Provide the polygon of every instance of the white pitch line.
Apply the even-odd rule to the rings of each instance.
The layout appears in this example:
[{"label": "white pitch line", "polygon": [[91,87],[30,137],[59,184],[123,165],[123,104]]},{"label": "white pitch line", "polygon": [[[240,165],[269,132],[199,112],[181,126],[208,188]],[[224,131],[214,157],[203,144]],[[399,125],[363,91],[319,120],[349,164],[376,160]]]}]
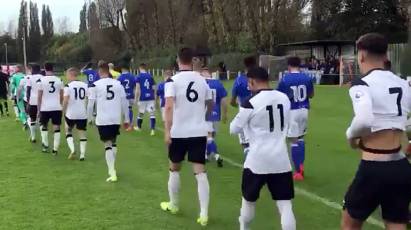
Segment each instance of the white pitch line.
[{"label": "white pitch line", "polygon": [[[332,201],[331,201],[316,194],[308,191],[302,188],[295,186],[295,190],[297,194],[301,195],[313,201],[315,201],[321,203],[326,206],[332,208],[336,210],[341,210],[344,208],[339,203]],[[383,229],[385,228],[385,225],[380,221],[370,216],[367,220],[368,223]],[[231,165],[239,168],[243,168],[243,165],[227,157],[221,155],[221,156],[225,162],[229,163]],[[164,132],[164,130],[160,128],[158,128],[159,131]]]}]

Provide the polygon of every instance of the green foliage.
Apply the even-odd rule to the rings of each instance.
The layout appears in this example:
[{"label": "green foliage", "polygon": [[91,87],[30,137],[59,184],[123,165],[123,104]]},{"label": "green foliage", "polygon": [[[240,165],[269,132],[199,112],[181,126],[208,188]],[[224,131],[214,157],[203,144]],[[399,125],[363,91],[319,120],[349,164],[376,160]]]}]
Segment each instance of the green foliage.
[{"label": "green foliage", "polygon": [[90,47],[88,44],[88,35],[84,33],[78,34],[72,34],[58,35],[54,36],[54,37],[50,43],[50,46],[48,50],[48,59],[54,62],[61,63],[73,63],[86,62],[92,59],[92,52]]},{"label": "green foliage", "polygon": [[46,44],[47,43],[48,43],[53,36],[54,34],[54,25],[51,12],[49,8],[49,6],[43,5],[42,16],[42,22],[41,20],[43,32],[43,38]]},{"label": "green foliage", "polygon": [[82,33],[86,32],[87,30],[87,6],[86,2],[83,6],[82,10],[80,12],[80,19],[79,32]]},{"label": "green foliage", "polygon": [[41,37],[40,24],[39,20],[37,4],[30,2],[30,19],[29,36],[27,49],[28,59],[29,62],[35,62],[40,60],[41,58],[42,41]]},{"label": "green foliage", "polygon": [[27,13],[28,15],[27,6],[27,2],[24,0],[22,0],[21,3],[19,15],[18,26],[17,46],[18,61],[21,62],[23,62],[23,52],[24,54],[23,47],[23,39],[28,37],[28,22]]},{"label": "green foliage", "polygon": [[411,76],[411,42],[410,42],[407,47],[403,52],[403,54],[401,64],[401,74],[404,76]]},{"label": "green foliage", "polygon": [[251,37],[248,33],[242,32],[238,35],[237,40],[237,50],[242,53],[247,53],[251,52],[255,49],[256,45]]}]

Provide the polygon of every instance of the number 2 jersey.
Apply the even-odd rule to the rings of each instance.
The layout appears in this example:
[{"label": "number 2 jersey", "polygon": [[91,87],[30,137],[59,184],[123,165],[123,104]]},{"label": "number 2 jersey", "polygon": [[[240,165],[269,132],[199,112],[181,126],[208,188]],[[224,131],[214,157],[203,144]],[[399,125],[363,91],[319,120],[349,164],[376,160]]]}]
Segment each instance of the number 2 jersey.
[{"label": "number 2 jersey", "polygon": [[288,96],[291,103],[291,109],[294,110],[305,108],[306,109],[310,108],[309,96],[313,94],[314,89],[312,79],[307,75],[303,73],[299,72],[292,72],[284,75],[284,76],[279,83],[278,88],[279,91],[282,92]]},{"label": "number 2 jersey", "polygon": [[87,118],[87,108],[86,101],[89,94],[88,91],[88,86],[86,83],[79,81],[73,81],[71,82],[65,86],[64,91],[64,96],[69,98],[65,115],[68,119],[73,120],[86,120]]},{"label": "number 2 jersey", "polygon": [[245,130],[249,138],[250,150],[244,164],[244,168],[249,168],[254,174],[273,174],[291,172],[291,166],[288,153],[288,149],[286,139],[289,126],[290,102],[288,97],[284,94],[275,90],[268,89],[266,90],[261,90],[249,99],[245,101],[241,107],[239,112],[231,123],[230,128],[230,133],[237,134]]},{"label": "number 2 jersey", "polygon": [[212,100],[212,93],[206,81],[206,79],[197,72],[191,71],[182,71],[168,80],[165,86],[165,97],[174,97],[173,122],[171,129],[171,138],[178,138],[206,137],[208,133],[208,127],[205,119],[206,117],[206,103],[208,100]]},{"label": "number 2 jersey", "polygon": [[45,76],[40,78],[39,86],[38,87],[39,91],[42,90],[42,98],[40,111],[44,112],[49,111],[60,111],[62,110],[61,99],[61,94],[63,90],[63,83],[60,78],[59,78],[55,76]]},{"label": "number 2 jersey", "polygon": [[125,90],[127,99],[134,99],[135,97],[136,77],[135,79],[134,75],[128,72],[126,73],[122,73],[117,80],[122,84]]},{"label": "number 2 jersey", "polygon": [[347,131],[347,138],[358,138],[369,134],[369,132],[375,132],[388,129],[405,130],[407,116],[411,109],[411,102],[410,87],[407,82],[389,71],[381,69],[375,69],[370,71],[362,78],[353,80],[349,93],[352,101],[355,115],[351,124]]},{"label": "number 2 jersey", "polygon": [[[128,108],[128,102],[127,104],[126,94],[124,89],[120,82],[114,79],[110,78],[102,78],[94,83],[89,90],[89,100],[95,100],[97,109],[96,125],[100,126],[115,125],[121,125],[122,114],[124,114]],[[128,116],[129,115],[125,116],[125,120],[128,121]]]}]

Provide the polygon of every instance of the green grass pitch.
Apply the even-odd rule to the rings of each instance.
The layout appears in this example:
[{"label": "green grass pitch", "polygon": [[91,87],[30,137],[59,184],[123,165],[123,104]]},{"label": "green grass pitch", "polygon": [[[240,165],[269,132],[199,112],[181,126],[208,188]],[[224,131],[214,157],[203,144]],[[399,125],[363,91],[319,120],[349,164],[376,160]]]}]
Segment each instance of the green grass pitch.
[{"label": "green grass pitch", "polygon": [[[147,117],[144,122],[145,131],[128,133],[123,131],[118,141],[119,151],[116,164],[119,182],[114,184],[106,183],[107,172],[103,146],[94,127],[89,128],[87,159],[83,162],[67,160],[68,150],[63,134],[59,155],[55,157],[41,153],[39,144],[32,145],[28,141],[28,135],[22,131],[21,126],[12,117],[0,119],[0,150],[1,155],[0,180],[0,229],[119,229],[188,230],[203,229],[195,223],[199,211],[196,184],[190,165],[185,164],[182,174],[180,214],[174,216],[163,212],[159,206],[160,202],[167,200],[168,161],[162,132],[158,131],[156,137],[149,137]],[[299,230],[339,229],[340,213],[338,206],[342,204],[343,196],[354,174],[360,158],[359,154],[349,149],[345,139],[345,130],[352,116],[352,110],[346,88],[318,86],[312,104],[307,141],[306,167],[306,181],[296,184],[298,191],[293,204]],[[238,229],[237,221],[241,202],[240,184],[241,169],[225,161],[224,168],[217,168],[214,161],[207,166],[211,189],[209,229],[217,230]],[[257,206],[256,217],[251,228],[257,230],[270,229],[281,229],[275,203],[270,200],[266,188],[262,193]],[[217,140],[221,154],[233,161],[241,164],[243,155],[236,136],[230,136],[228,132],[228,124],[221,124]],[[367,223],[364,229],[379,229],[378,226]],[[230,108],[229,113],[230,120],[235,115],[236,109]],[[233,82],[227,82],[227,88],[229,91]],[[41,135],[37,135],[38,143]]]}]

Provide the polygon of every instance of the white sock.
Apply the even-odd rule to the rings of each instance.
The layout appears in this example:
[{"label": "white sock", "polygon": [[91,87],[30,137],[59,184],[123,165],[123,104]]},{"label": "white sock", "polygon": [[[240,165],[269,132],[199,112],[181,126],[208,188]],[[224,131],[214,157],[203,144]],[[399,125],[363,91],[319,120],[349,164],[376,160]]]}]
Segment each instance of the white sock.
[{"label": "white sock", "polygon": [[53,137],[54,144],[53,149],[54,151],[58,151],[60,143],[60,139],[61,135],[60,130],[56,130],[55,132],[54,130],[54,139]]},{"label": "white sock", "polygon": [[249,225],[254,218],[255,214],[255,209],[256,203],[254,202],[250,202],[246,201],[243,197],[242,202],[242,206],[241,208],[239,220],[240,224],[240,230],[247,230],[249,229]]},{"label": "white sock", "polygon": [[31,140],[35,140],[36,138],[36,124],[37,123],[33,122],[28,123],[30,124],[30,134]]},{"label": "white sock", "polygon": [[85,139],[80,139],[80,158],[85,158],[85,155],[87,143],[87,139],[83,138]]},{"label": "white sock", "polygon": [[42,128],[41,133],[42,142],[45,147],[49,147],[48,134],[48,130],[43,130]]},{"label": "white sock", "polygon": [[220,159],[220,155],[216,153],[214,156],[216,161],[218,161]]},{"label": "white sock", "polygon": [[208,217],[209,196],[210,189],[208,180],[207,175],[206,173],[201,173],[196,175],[197,182],[198,186],[198,193],[200,204],[200,217]]},{"label": "white sock", "polygon": [[74,139],[72,135],[73,134],[67,134],[66,138],[67,142],[69,148],[71,153],[75,153],[75,150]]},{"label": "white sock", "polygon": [[115,159],[116,158],[117,152],[118,148],[117,150],[117,146],[118,145],[114,144],[113,143],[112,148],[114,155]]},{"label": "white sock", "polygon": [[17,106],[13,106],[16,118],[19,118],[19,110]]},{"label": "white sock", "polygon": [[115,160],[114,151],[113,153],[112,147],[106,147],[105,155],[106,157],[106,161],[108,168],[109,175],[112,176],[116,174],[115,169]]},{"label": "white sock", "polygon": [[282,201],[277,201],[277,205],[279,212],[281,216],[281,222],[282,230],[295,230],[296,228],[296,222],[294,214],[292,208],[292,202],[289,200],[280,200]]},{"label": "white sock", "polygon": [[168,187],[170,202],[171,206],[176,207],[178,207],[179,199],[180,181],[180,173],[178,172],[169,171],[171,172],[169,174]]}]

